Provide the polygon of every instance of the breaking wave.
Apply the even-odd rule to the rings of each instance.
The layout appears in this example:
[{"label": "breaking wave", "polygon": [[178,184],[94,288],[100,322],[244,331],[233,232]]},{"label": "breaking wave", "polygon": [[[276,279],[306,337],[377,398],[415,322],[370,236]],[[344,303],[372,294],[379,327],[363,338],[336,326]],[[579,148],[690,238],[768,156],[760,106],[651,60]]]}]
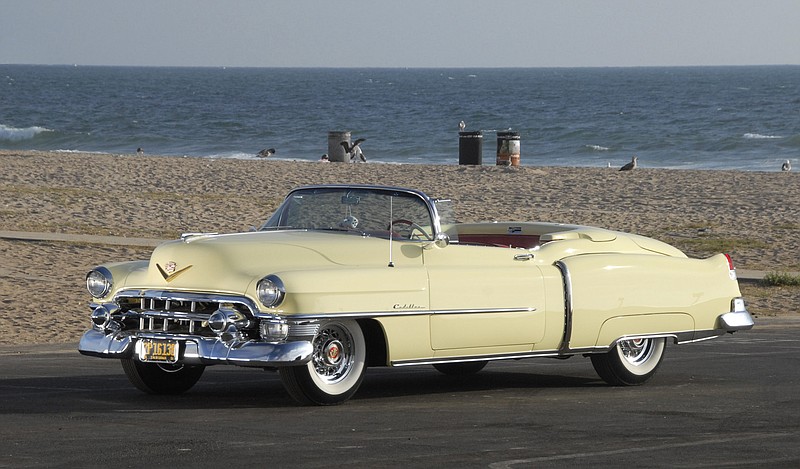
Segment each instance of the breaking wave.
[{"label": "breaking wave", "polygon": [[742,138],[749,139],[779,139],[783,138],[782,136],[766,135],[764,135],[756,133],[745,133]]},{"label": "breaking wave", "polygon": [[24,128],[15,128],[0,124],[0,141],[19,141],[32,139],[41,132],[51,132],[51,130],[43,127],[36,126]]},{"label": "breaking wave", "polygon": [[585,148],[596,151],[608,151],[611,149],[610,148],[598,145],[590,144],[584,145],[584,149]]}]

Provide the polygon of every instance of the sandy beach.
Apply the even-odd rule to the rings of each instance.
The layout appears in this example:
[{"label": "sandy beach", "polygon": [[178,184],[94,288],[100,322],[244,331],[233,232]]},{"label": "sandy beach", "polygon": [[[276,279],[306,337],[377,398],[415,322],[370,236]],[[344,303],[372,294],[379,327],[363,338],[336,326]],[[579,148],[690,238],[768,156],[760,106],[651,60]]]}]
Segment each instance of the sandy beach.
[{"label": "sandy beach", "polygon": [[[705,257],[720,250],[731,254],[738,269],[774,271],[800,271],[800,173],[642,169],[621,173],[614,168],[528,167],[510,168],[492,166],[349,164],[269,160],[241,160],[0,150],[0,231],[23,231],[169,239],[183,232],[236,232],[261,224],[291,188],[304,184],[361,183],[412,187],[454,201],[461,221],[498,220],[532,220],[585,224],[650,236],[675,245],[693,257]],[[0,239],[0,302],[0,344],[76,343],[89,322],[88,295],[84,286],[85,272],[98,263],[147,258],[151,248],[88,243],[27,241]],[[742,289],[751,311],[758,317],[800,313],[800,287],[766,287],[743,283]]]}]

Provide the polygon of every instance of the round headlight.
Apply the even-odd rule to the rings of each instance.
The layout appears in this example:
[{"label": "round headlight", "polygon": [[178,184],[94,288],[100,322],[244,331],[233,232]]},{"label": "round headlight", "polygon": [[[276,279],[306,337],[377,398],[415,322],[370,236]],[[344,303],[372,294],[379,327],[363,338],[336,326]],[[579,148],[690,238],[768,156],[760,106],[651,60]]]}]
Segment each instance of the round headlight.
[{"label": "round headlight", "polygon": [[285,293],[285,289],[281,280],[276,275],[269,275],[260,280],[257,285],[256,291],[259,301],[267,307],[274,307],[279,305],[283,300]]},{"label": "round headlight", "polygon": [[89,272],[86,277],[86,283],[87,289],[92,296],[96,298],[101,298],[109,293],[113,285],[113,279],[111,273],[106,268],[100,267]]}]

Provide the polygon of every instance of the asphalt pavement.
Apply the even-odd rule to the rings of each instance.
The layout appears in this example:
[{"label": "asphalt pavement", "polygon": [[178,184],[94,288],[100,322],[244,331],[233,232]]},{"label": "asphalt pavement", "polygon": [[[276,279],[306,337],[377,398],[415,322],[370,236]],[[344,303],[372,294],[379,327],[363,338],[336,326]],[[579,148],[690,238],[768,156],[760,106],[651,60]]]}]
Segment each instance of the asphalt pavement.
[{"label": "asphalt pavement", "polygon": [[455,378],[441,375],[431,367],[372,368],[354,399],[336,407],[300,407],[290,400],[274,372],[228,367],[211,367],[191,392],[174,397],[144,395],[128,383],[118,362],[79,355],[75,344],[9,347],[0,347],[0,467],[238,467],[479,467],[502,468],[557,467],[800,467],[800,319],[758,318],[755,329],[704,342],[668,347],[666,357],[654,379],[640,387],[608,387],[596,376],[588,358],[537,359],[492,363],[475,376]]}]

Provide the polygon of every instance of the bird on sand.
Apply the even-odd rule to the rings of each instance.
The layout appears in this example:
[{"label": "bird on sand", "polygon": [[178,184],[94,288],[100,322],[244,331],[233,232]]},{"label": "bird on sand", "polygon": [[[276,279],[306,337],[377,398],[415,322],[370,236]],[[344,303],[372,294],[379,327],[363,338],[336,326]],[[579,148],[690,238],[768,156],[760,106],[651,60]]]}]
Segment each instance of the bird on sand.
[{"label": "bird on sand", "polygon": [[464,131],[466,126],[465,122],[462,119],[459,124],[459,129],[460,131]]},{"label": "bird on sand", "polygon": [[277,152],[274,148],[270,148],[268,149],[262,149],[262,150],[258,152],[257,156],[262,158],[266,158],[271,156]]},{"label": "bird on sand", "polygon": [[791,165],[790,160],[786,160],[782,165],[782,168],[781,166],[782,171],[790,171],[791,169]]},{"label": "bird on sand", "polygon": [[361,149],[360,148],[360,144],[366,140],[365,138],[359,138],[351,145],[346,140],[339,143],[344,149],[346,153],[350,156],[351,161],[354,161],[357,156],[364,162],[367,161]]},{"label": "bird on sand", "polygon": [[628,163],[621,167],[619,171],[629,171],[634,169],[637,168],[637,164],[638,158],[637,156],[633,156],[632,160]]}]

